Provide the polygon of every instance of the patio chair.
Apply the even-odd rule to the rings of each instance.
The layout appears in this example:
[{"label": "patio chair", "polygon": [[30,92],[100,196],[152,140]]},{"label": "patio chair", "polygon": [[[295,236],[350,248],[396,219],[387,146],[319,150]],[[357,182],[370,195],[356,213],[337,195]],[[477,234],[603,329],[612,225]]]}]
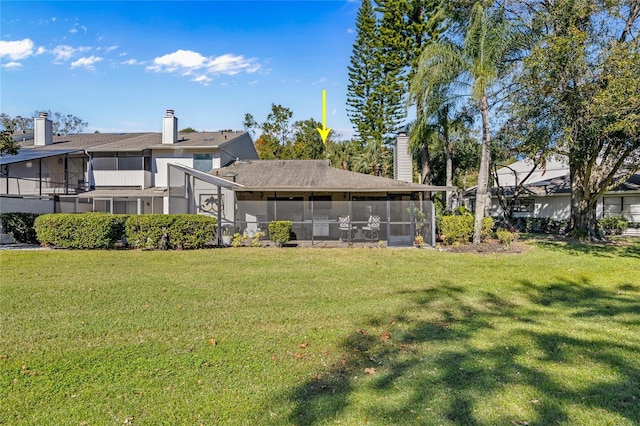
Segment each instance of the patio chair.
[{"label": "patio chair", "polygon": [[380,216],[370,216],[368,222],[367,226],[362,227],[365,237],[365,241],[369,241],[373,242],[379,239],[380,221]]},{"label": "patio chair", "polygon": [[340,234],[339,240],[343,241],[350,241],[352,238],[352,232],[354,228],[351,223],[349,214],[345,216],[339,216],[338,219]]}]

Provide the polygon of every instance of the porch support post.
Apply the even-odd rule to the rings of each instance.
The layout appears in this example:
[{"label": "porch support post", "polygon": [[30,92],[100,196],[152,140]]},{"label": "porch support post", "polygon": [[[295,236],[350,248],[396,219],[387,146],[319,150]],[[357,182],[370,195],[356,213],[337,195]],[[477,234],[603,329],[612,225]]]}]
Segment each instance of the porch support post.
[{"label": "porch support post", "polygon": [[64,191],[65,195],[68,195],[69,185],[68,165],[68,162],[69,158],[68,154],[65,154],[64,165]]},{"label": "porch support post", "polygon": [[39,196],[42,196],[42,158],[39,158]]},{"label": "porch support post", "polygon": [[410,231],[412,240],[413,240],[416,234],[416,227],[414,209],[415,209],[414,204],[414,193],[410,193],[410,210],[409,208],[410,215]]},{"label": "porch support post", "polygon": [[137,214],[139,215],[143,214],[143,202],[141,198],[137,198]]},{"label": "porch support post", "polygon": [[314,244],[315,225],[314,222],[314,199],[313,192],[311,192],[311,239],[312,247]]},{"label": "porch support post", "polygon": [[387,192],[387,200],[386,204],[387,210],[386,214],[387,218],[387,245],[389,245],[389,239],[391,235],[391,197],[390,193]]},{"label": "porch support post", "polygon": [[217,184],[217,221],[216,238],[218,246],[222,246],[222,223],[221,206],[222,204],[221,199],[222,195],[221,186]]},{"label": "porch support post", "polygon": [[352,243],[352,225],[351,225],[353,221],[352,208],[352,199],[350,191],[348,194],[348,206],[349,222],[348,243]]}]

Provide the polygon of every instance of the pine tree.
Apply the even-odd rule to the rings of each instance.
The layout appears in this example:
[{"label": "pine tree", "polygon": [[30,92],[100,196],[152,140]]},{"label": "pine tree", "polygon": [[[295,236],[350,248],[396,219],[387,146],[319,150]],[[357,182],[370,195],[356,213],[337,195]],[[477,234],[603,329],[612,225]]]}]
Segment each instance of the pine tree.
[{"label": "pine tree", "polygon": [[383,111],[384,101],[379,91],[380,71],[380,66],[376,56],[378,50],[377,35],[377,22],[375,12],[372,5],[371,0],[363,0],[357,16],[356,23],[357,38],[353,46],[353,50],[348,68],[349,78],[347,103],[349,116],[363,145],[371,143],[381,144],[386,131]]}]

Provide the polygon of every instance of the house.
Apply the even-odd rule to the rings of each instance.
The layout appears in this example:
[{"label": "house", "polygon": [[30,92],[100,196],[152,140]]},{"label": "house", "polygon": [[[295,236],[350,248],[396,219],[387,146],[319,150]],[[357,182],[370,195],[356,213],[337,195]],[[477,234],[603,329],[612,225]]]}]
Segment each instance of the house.
[{"label": "house", "polygon": [[[491,214],[495,216],[502,215],[503,211],[498,200],[497,194],[498,186],[507,198],[512,197],[516,186],[520,184],[524,185],[524,189],[515,202],[514,217],[537,217],[550,218],[556,220],[568,220],[570,216],[570,190],[569,167],[566,157],[558,156],[547,161],[544,167],[535,167],[532,161],[528,159],[519,161],[501,168],[497,172],[497,181],[494,182],[492,198]],[[634,227],[640,225],[640,171],[606,193],[598,200],[596,214],[598,219],[610,216],[625,216]]]},{"label": "house", "polygon": [[168,181],[167,170],[168,164],[178,164],[198,170],[206,171],[226,165],[239,158],[250,159],[259,158],[249,133],[232,131],[183,133],[178,133],[178,119],[172,110],[168,110],[162,120],[162,132],[134,133],[53,135],[52,124],[45,112],[34,119],[34,133],[14,135],[14,139],[20,142],[21,148],[17,156],[0,157],[0,212],[23,211],[41,213],[101,211],[115,213],[168,213]]},{"label": "house", "polygon": [[268,223],[274,220],[292,220],[295,238],[312,242],[331,240],[385,242],[389,245],[412,245],[415,237],[421,234],[427,244],[435,245],[435,215],[430,193],[456,189],[412,183],[411,155],[406,134],[400,134],[396,142],[394,162],[397,166],[396,180],[332,168],[327,160],[282,160],[260,161],[250,136],[247,132],[218,132],[178,133],[178,120],[173,110],[168,110],[162,120],[162,133],[138,133],[53,135],[51,122],[45,113],[34,119],[34,133],[18,135],[22,147],[18,155],[2,157],[0,161],[0,212],[106,212],[118,214],[189,213],[212,215],[218,218],[219,243],[224,232],[253,234],[258,231],[268,232]]},{"label": "house", "polygon": [[[429,200],[429,193],[447,189],[348,171],[331,167],[328,160],[267,160],[261,161],[239,161],[209,173],[230,182],[236,204],[233,221],[236,228],[255,229],[266,229],[269,221],[283,219],[293,221],[293,231],[297,239],[312,241],[337,240],[341,238],[346,241],[386,241],[389,246],[411,246],[416,235],[423,235],[427,243],[435,245],[433,204]],[[341,218],[346,221],[347,231],[341,224]]]}]

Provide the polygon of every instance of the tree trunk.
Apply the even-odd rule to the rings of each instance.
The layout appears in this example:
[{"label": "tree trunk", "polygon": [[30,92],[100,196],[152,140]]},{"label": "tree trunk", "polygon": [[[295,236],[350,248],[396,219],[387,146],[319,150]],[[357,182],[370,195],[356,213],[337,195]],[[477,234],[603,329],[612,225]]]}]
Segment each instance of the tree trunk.
[{"label": "tree trunk", "polygon": [[483,134],[481,160],[478,179],[476,198],[473,243],[478,246],[481,242],[482,221],[485,215],[485,210],[487,202],[489,174],[490,152],[489,112],[488,102],[486,96],[487,95],[483,95],[480,100],[480,107],[482,119],[482,128]]},{"label": "tree trunk", "polygon": [[597,241],[601,239],[598,230],[596,214],[597,199],[592,197],[588,189],[589,188],[584,165],[576,165],[570,164],[571,198],[571,208],[569,229],[576,238]]},{"label": "tree trunk", "polygon": [[[446,186],[453,186],[452,158],[451,143],[449,138],[449,134],[448,123],[444,122],[443,135],[444,143],[446,162]],[[446,191],[446,210],[451,212],[452,208],[452,191]]]}]

